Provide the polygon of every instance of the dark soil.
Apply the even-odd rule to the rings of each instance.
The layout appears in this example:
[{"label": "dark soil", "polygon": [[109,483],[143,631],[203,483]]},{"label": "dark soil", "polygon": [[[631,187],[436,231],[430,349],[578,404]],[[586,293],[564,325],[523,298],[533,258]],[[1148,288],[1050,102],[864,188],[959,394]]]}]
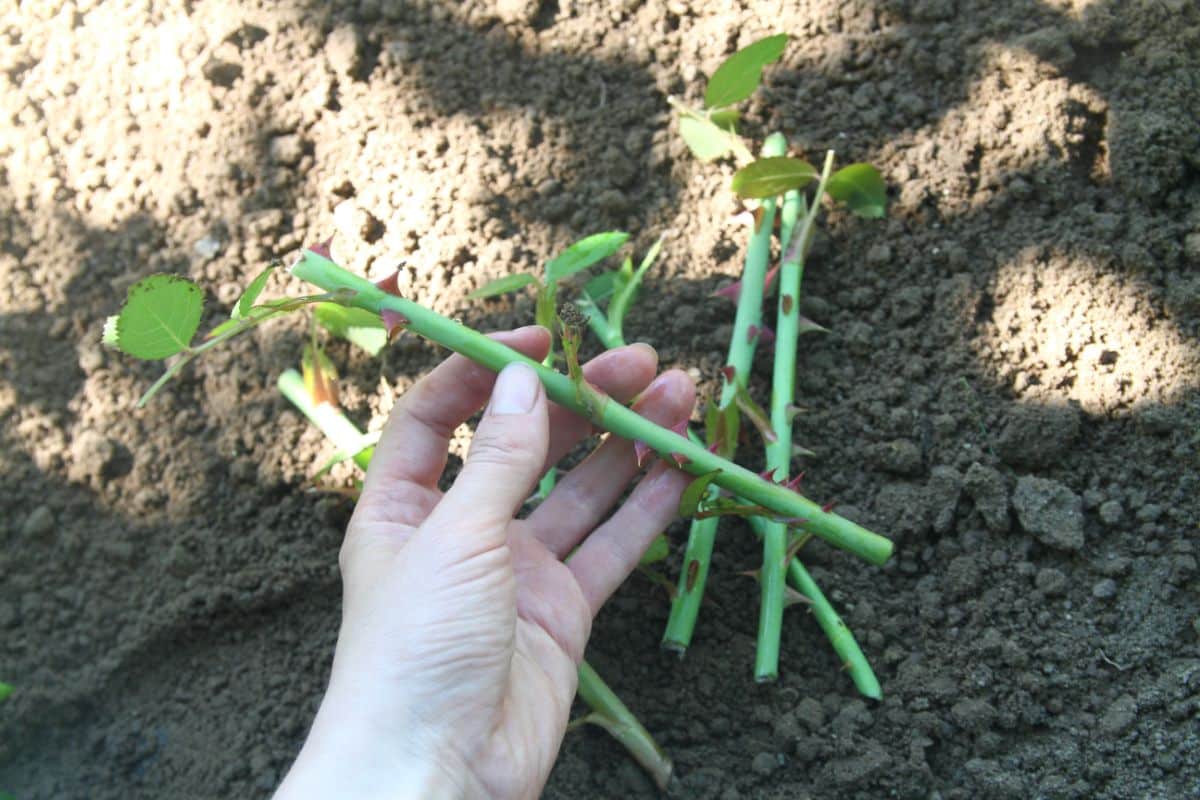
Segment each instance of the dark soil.
[{"label": "dark soil", "polygon": [[[896,539],[897,557],[880,569],[814,545],[805,555],[880,673],[883,702],[860,700],[812,621],[796,608],[786,626],[781,681],[757,686],[751,677],[758,587],[737,573],[756,567],[757,547],[739,524],[725,525],[698,637],[682,662],[658,648],[667,602],[650,582],[632,579],[598,619],[588,656],[674,757],[681,794],[699,798],[1179,798],[1200,796],[1200,575],[1198,571],[1200,376],[1200,7],[1195,2],[862,0],[774,3],[503,0],[477,2],[40,2],[4,11],[0,75],[0,677],[19,689],[0,710],[0,786],[20,798],[267,797],[299,748],[325,683],[340,608],[336,553],[349,505],[301,486],[331,449],[273,390],[274,376],[297,361],[306,330],[300,320],[273,325],[201,363],[141,412],[132,405],[159,370],[100,349],[99,328],[133,281],[153,271],[184,272],[205,286],[215,321],[267,260],[336,229],[335,252],[352,267],[380,274],[399,264],[406,292],[475,326],[499,329],[533,317],[529,299],[466,304],[464,294],[499,274],[532,269],[579,235],[621,226],[644,248],[665,229],[674,231],[627,329],[715,387],[734,309],[709,293],[737,274],[745,236],[726,186],[732,166],[696,164],[674,133],[665,97],[701,95],[705,75],[738,46],[777,30],[797,37],[748,108],[746,132],[786,131],[799,152],[879,164],[893,193],[888,221],[867,222],[834,212],[807,271],[805,313],[833,332],[804,340],[798,441],[810,448],[808,492]],[[601,731],[569,734],[546,797],[653,797],[651,783]],[[377,361],[338,345],[346,404],[359,422],[380,425],[395,395],[442,357],[433,347],[406,339]]]}]

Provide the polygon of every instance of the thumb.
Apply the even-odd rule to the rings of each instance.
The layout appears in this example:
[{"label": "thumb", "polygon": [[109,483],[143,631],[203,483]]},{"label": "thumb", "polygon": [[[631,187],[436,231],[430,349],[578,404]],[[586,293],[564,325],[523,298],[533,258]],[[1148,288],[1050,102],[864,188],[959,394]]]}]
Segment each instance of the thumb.
[{"label": "thumb", "polygon": [[455,538],[475,552],[481,552],[504,544],[507,527],[539,479],[547,453],[549,436],[547,401],[540,379],[532,368],[521,363],[507,365],[498,375],[490,401],[478,426],[463,468],[454,483],[422,527]]}]

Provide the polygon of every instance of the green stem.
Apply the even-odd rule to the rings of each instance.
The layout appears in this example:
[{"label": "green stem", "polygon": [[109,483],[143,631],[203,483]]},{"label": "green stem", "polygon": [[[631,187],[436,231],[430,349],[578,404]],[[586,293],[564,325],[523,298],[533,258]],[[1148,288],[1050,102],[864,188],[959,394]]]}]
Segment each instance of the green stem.
[{"label": "green stem", "polygon": [[[632,713],[604,682],[591,666],[585,661],[578,666],[578,695],[595,712],[584,719],[603,727],[626,748],[654,779],[661,789],[665,789],[671,775],[672,765],[670,760]],[[312,403],[300,374],[294,370],[287,370],[279,378],[277,384],[282,394],[290,401],[340,449],[350,451],[364,436],[341,410],[326,404],[317,406]],[[360,449],[354,459],[356,464],[365,471],[375,448]],[[1,693],[6,684],[0,684]]]},{"label": "green stem", "polygon": [[602,429],[632,441],[641,440],[665,459],[677,453],[686,460],[684,470],[699,475],[718,470],[716,483],[787,518],[804,518],[806,530],[875,564],[883,564],[892,554],[892,542],[822,508],[799,494],[765,480],[750,471],[716,455],[676,433],[655,424],[615,401],[602,402],[589,409],[571,379],[477,332],[406,299],[389,294],[372,283],[345,270],[319,254],[307,249],[292,268],[293,275],[336,295],[338,301],[376,313],[386,310],[402,315],[411,330],[497,372],[511,363],[525,363],[537,372],[551,400],[593,422]]},{"label": "green stem", "polygon": [[[762,201],[759,213],[755,215],[756,223],[747,250],[733,330],[726,364],[734,369],[733,381],[726,380],[718,405],[723,409],[735,401],[738,386],[746,388],[759,336],[751,336],[751,327],[761,327],[764,284],[770,253],[776,206],[776,200],[771,198]],[[786,153],[787,145],[786,138],[776,132],[767,138],[762,151],[764,157],[781,156]]]},{"label": "green stem", "polygon": [[[751,236],[741,277],[741,284],[727,364],[733,367],[733,381],[726,381],[720,400],[721,409],[735,401],[738,386],[746,387],[758,338],[749,336],[751,326],[762,327],[762,304],[776,203],[773,198],[763,202],[757,226]],[[690,644],[704,595],[713,547],[719,523],[718,518],[692,519],[683,567],[662,642],[665,648],[682,655]],[[786,153],[787,143],[785,137],[777,133],[768,137],[763,146],[763,156],[777,156]],[[685,105],[675,104],[683,114],[691,112]]]},{"label": "green stem", "polygon": [[[800,331],[799,300],[806,247],[792,248],[789,239],[783,239],[784,259],[780,269],[771,404],[771,423],[777,439],[767,445],[767,466],[775,480],[784,481],[790,476],[793,428],[790,410],[795,398],[796,353]],[[758,683],[777,680],[784,602],[786,549],[788,544],[788,526],[768,520],[763,533],[763,560],[760,572],[760,610],[756,651],[755,676]],[[814,203],[807,211],[798,236],[808,237],[820,208],[825,186],[832,171],[833,155],[831,150],[826,156]],[[792,234],[804,202],[800,191],[787,192],[784,202],[781,233]]]},{"label": "green stem", "polygon": [[594,711],[584,719],[600,726],[621,743],[626,749],[651,776],[661,791],[666,790],[672,773],[672,763],[639,721],[585,660],[580,663],[578,670],[578,696]]},{"label": "green stem", "polygon": [[677,589],[662,640],[663,648],[682,655],[690,644],[702,602],[719,522],[717,517],[692,520]]},{"label": "green stem", "polygon": [[[809,600],[812,615],[826,636],[858,690],[865,696],[877,700],[882,697],[880,684],[870,665],[851,632],[799,559],[794,557],[788,565],[788,577],[792,585]],[[764,535],[768,521],[760,517],[753,517],[748,520],[757,534]]]},{"label": "green stem", "polygon": [[351,456],[356,465],[365,471],[374,451],[374,446],[363,446],[363,435],[341,410],[327,403],[314,404],[300,373],[293,369],[288,369],[281,374],[277,380],[277,386],[280,392],[341,451]]}]

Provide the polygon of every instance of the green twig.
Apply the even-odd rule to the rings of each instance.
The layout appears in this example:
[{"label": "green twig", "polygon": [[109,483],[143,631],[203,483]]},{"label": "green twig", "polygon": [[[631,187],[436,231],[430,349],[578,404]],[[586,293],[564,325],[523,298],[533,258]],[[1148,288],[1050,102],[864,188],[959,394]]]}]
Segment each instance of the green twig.
[{"label": "green twig", "polygon": [[341,410],[327,403],[314,404],[300,373],[292,368],[283,372],[276,381],[280,392],[342,452],[351,457],[357,466],[365,471],[374,451],[374,446],[364,445],[364,436]]},{"label": "green twig", "polygon": [[576,386],[568,376],[558,373],[496,341],[405,298],[394,296],[308,249],[292,267],[293,274],[336,295],[341,302],[377,313],[387,310],[403,317],[408,328],[497,372],[513,362],[525,363],[537,372],[551,400],[593,422],[602,429],[632,441],[643,441],[664,459],[677,455],[684,460],[684,469],[696,475],[719,471],[715,483],[785,517],[806,519],[806,530],[875,564],[883,564],[892,554],[892,542],[820,507],[803,496],[765,480],[754,473],[712,453],[675,432],[656,425],[620,403],[608,401],[590,409],[579,399]]},{"label": "green twig", "polygon": [[578,695],[593,711],[583,720],[600,726],[621,743],[626,749],[651,776],[660,790],[666,790],[672,773],[673,766],[671,761],[633,714],[585,660],[580,663],[578,670]]},{"label": "green twig", "polygon": [[[777,309],[775,355],[772,384],[771,423],[777,439],[767,445],[767,468],[776,481],[786,481],[790,475],[792,452],[792,407],[795,399],[796,353],[800,330],[799,299],[807,246],[793,247],[786,237],[783,241],[784,258],[780,270]],[[784,600],[786,557],[788,526],[769,520],[763,530],[763,561],[760,573],[760,610],[756,650],[755,675],[757,682],[777,680]],[[826,156],[812,208],[808,208],[798,234],[801,242],[811,241],[813,223],[820,210],[826,184],[832,171],[833,155],[831,150]],[[792,191],[785,196],[781,233],[791,236],[804,203],[800,191]]]},{"label": "green twig", "polygon": [[[865,696],[877,700],[882,697],[880,684],[870,665],[851,632],[798,558],[793,557],[788,565],[788,578],[792,585],[810,601],[810,610],[815,620],[826,636],[858,690]],[[760,517],[751,517],[748,521],[757,534],[764,535],[768,521]]]},{"label": "green twig", "polygon": [[[719,403],[722,408],[735,401],[738,386],[746,387],[758,338],[750,335],[752,326],[762,328],[762,304],[776,203],[774,199],[763,201],[747,250],[727,364],[733,368],[732,381],[726,380]],[[716,518],[697,519],[691,522],[683,566],[662,642],[665,648],[681,654],[685,652],[692,638],[706,586],[712,551],[719,523]],[[764,142],[763,156],[776,156],[786,153],[786,139],[780,134],[773,134]],[[713,498],[717,490],[710,488],[709,499]]]}]

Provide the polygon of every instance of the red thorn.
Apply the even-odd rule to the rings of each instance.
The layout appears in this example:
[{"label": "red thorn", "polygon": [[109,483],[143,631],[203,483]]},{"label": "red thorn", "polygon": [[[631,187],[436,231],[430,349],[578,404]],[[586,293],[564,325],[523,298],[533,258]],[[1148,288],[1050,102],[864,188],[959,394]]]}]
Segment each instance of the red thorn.
[{"label": "red thorn", "polygon": [[803,471],[783,485],[791,491],[797,491],[805,475]]},{"label": "red thorn", "polygon": [[690,459],[681,453],[673,452],[670,455],[678,467],[682,467],[686,464],[690,462]]},{"label": "red thorn", "polygon": [[752,343],[757,336],[763,344],[768,344],[773,342],[776,338],[772,329],[767,326],[750,325],[747,330],[747,342]]},{"label": "red thorn", "polygon": [[720,442],[715,441],[707,447],[708,452],[715,454],[720,450]]},{"label": "red thorn", "polygon": [[398,277],[399,273],[398,270],[388,276],[374,283],[378,288],[387,293],[398,297],[401,296],[398,285]]},{"label": "red thorn", "polygon": [[829,513],[836,505],[836,501],[832,501],[827,503],[822,506],[822,512]]},{"label": "red thorn", "polygon": [[763,479],[771,482],[775,481],[774,475],[776,471],[776,468],[769,468],[764,470],[759,473],[759,477]]},{"label": "red thorn", "polygon": [[736,369],[734,365],[726,365],[721,370],[721,372],[724,377],[726,382],[732,384],[736,377]]},{"label": "red thorn", "polygon": [[669,429],[682,436],[686,436],[689,419],[682,419]]},{"label": "red thorn", "polygon": [[764,280],[764,295],[769,294],[781,265],[777,265],[767,273]]},{"label": "red thorn", "polygon": [[711,297],[724,297],[729,299],[735,303],[739,300],[742,283],[738,280],[724,287],[713,292]]},{"label": "red thorn", "polygon": [[391,309],[384,308],[381,312],[381,317],[386,328],[389,341],[393,339],[396,334],[404,329],[409,324],[410,320],[400,313]]},{"label": "red thorn", "polygon": [[648,444],[640,440],[635,440],[634,442],[635,454],[637,465],[640,469],[644,465],[646,460],[652,451]]},{"label": "red thorn", "polygon": [[327,259],[332,260],[331,251],[331,245],[333,237],[331,234],[327,239],[307,248],[310,251]]}]

